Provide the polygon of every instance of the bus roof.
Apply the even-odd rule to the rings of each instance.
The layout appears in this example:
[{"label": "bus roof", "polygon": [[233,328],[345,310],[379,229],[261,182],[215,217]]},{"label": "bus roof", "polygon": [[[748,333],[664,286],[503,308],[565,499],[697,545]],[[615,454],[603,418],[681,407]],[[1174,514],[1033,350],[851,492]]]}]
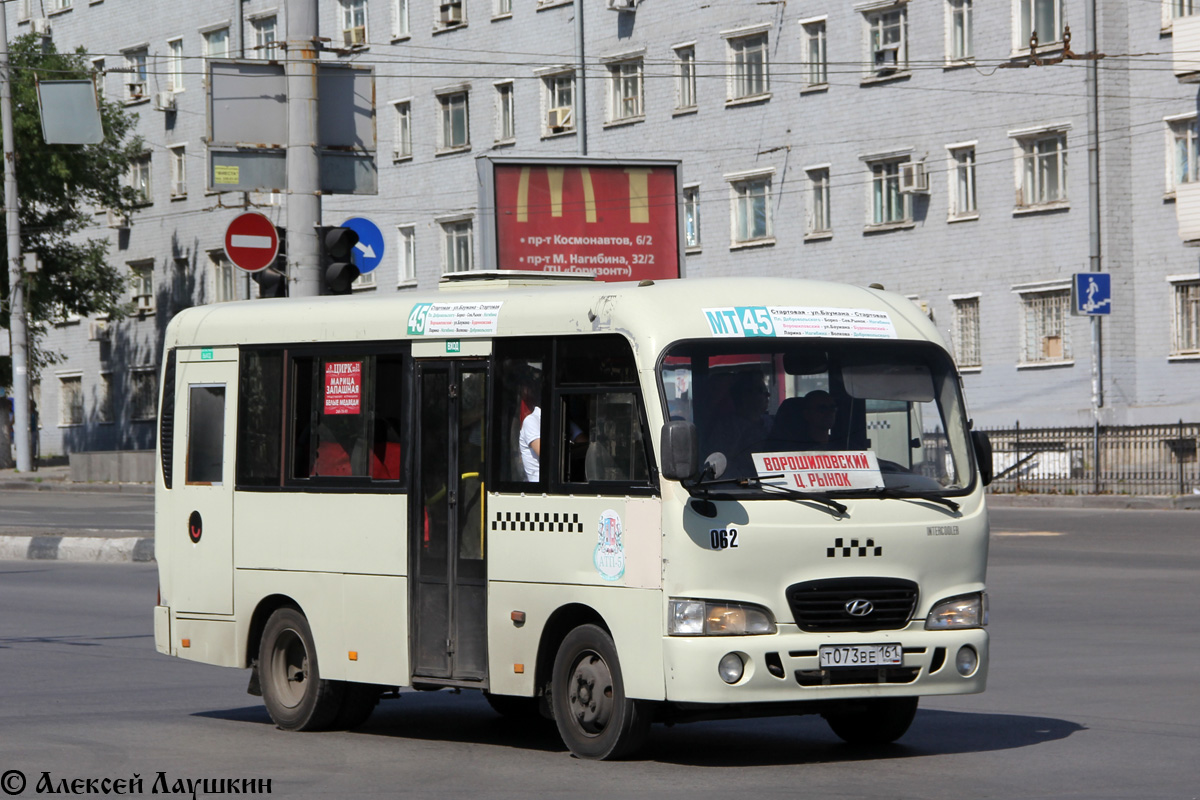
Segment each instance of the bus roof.
[{"label": "bus roof", "polygon": [[676,340],[701,338],[821,336],[835,338],[898,338],[944,342],[927,316],[905,296],[877,289],[823,281],[769,278],[718,278],[606,283],[583,280],[544,279],[508,273],[484,273],[477,280],[446,281],[436,293],[377,293],[373,296],[297,298],[219,303],[188,309],[175,316],[167,330],[166,347],[212,347],[258,344],[485,338],[489,336],[572,334],[590,332],[618,332],[630,339],[643,369],[651,368],[662,348]]}]

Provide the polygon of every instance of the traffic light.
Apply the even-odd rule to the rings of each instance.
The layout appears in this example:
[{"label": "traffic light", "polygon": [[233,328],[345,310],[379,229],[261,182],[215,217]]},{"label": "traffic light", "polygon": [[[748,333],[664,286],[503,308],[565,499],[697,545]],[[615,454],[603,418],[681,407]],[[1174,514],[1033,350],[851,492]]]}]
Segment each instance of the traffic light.
[{"label": "traffic light", "polygon": [[352,253],[360,238],[355,231],[346,227],[330,227],[323,230],[322,238],[326,260],[325,281],[327,294],[339,295],[351,293],[351,285],[359,275],[359,270],[352,262]]},{"label": "traffic light", "polygon": [[273,267],[269,267],[251,275],[253,279],[259,286],[258,298],[280,298],[288,296],[287,277],[285,273]]}]

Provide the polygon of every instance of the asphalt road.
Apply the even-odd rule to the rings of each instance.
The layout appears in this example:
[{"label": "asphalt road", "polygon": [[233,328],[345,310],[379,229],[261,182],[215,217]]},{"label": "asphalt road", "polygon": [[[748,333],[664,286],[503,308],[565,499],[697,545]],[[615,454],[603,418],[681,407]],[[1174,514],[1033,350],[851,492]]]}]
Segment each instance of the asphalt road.
[{"label": "asphalt road", "polygon": [[156,655],[149,622],[157,584],[153,565],[92,565],[46,562],[0,562],[0,772],[21,771],[30,798],[44,771],[54,780],[141,778],[147,795],[161,771],[169,783],[188,778],[266,778],[277,796],[502,797],[559,796],[787,798],[1195,798],[1200,792],[1200,591],[1200,520],[1194,512],[1078,511],[1005,509],[994,511],[990,577],[992,653],[990,686],[984,695],[924,700],[911,731],[896,745],[864,751],[841,745],[818,717],[657,726],[637,761],[589,763],[568,756],[551,728],[518,726],[498,717],[473,693],[409,693],[382,706],[361,733],[287,734],[272,727],[257,698],[244,694],[248,674]]},{"label": "asphalt road", "polygon": [[81,492],[59,491],[51,492],[7,489],[0,493],[0,534],[35,535],[39,533],[62,533],[70,531],[80,535],[102,535],[113,532],[152,532],[154,524],[153,507],[154,499],[152,495],[114,492]]}]

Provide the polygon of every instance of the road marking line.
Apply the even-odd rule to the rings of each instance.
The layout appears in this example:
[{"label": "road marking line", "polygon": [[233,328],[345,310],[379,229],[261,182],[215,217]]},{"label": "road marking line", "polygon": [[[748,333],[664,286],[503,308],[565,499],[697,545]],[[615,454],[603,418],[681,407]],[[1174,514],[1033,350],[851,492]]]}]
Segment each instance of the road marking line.
[{"label": "road marking line", "polygon": [[1033,537],[1053,537],[1066,535],[1064,533],[1051,531],[991,531],[993,536]]}]

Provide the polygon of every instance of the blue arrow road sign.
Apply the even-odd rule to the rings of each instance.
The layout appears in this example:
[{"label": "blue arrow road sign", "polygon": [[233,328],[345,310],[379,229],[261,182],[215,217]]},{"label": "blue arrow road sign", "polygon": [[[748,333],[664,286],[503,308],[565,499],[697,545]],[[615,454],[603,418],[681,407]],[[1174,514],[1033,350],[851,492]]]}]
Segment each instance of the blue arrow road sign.
[{"label": "blue arrow road sign", "polygon": [[357,267],[360,273],[369,273],[381,263],[384,252],[384,239],[381,231],[377,225],[368,219],[360,217],[348,218],[341,226],[349,228],[359,235],[359,241],[355,246],[352,255],[353,264]]},{"label": "blue arrow road sign", "polygon": [[1088,272],[1074,274],[1073,293],[1073,312],[1077,315],[1085,315],[1089,316],[1110,314],[1112,301],[1111,288],[1111,277],[1109,273]]}]

